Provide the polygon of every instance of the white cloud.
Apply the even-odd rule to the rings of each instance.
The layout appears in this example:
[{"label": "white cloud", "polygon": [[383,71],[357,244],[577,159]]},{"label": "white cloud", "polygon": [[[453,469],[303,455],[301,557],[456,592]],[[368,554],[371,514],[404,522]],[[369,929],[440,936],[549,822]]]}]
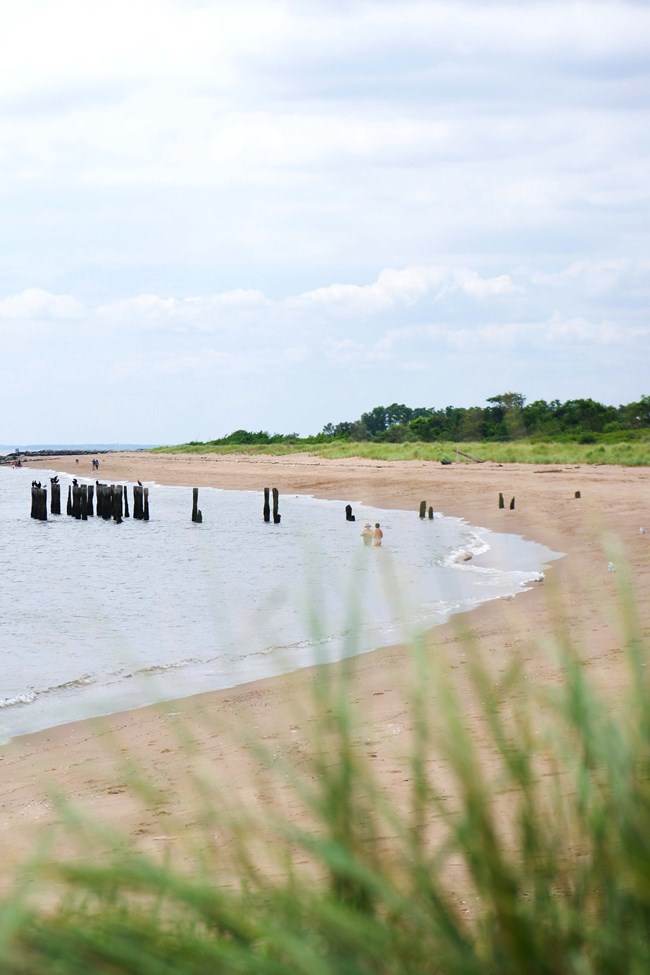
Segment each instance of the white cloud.
[{"label": "white cloud", "polygon": [[18,294],[0,300],[0,318],[24,320],[37,319],[79,319],[84,313],[84,308],[81,302],[68,295],[56,295],[39,288],[29,288]]}]

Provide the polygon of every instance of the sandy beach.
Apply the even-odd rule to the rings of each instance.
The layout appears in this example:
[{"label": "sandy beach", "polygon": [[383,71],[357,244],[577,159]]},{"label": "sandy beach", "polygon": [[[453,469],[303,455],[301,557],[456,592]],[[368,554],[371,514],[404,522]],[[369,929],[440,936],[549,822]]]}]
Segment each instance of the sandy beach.
[{"label": "sandy beach", "polygon": [[[562,679],[548,648],[556,602],[591,674],[616,705],[628,679],[617,609],[617,588],[630,569],[643,631],[650,637],[650,471],[644,468],[510,465],[460,463],[447,466],[429,462],[329,461],[303,454],[279,457],[115,453],[101,456],[100,479],[113,482],[151,481],[166,484],[260,490],[273,485],[283,493],[304,494],[385,508],[417,510],[421,499],[446,515],[462,517],[472,524],[521,535],[566,554],[549,568],[545,583],[512,599],[488,603],[463,618],[495,675],[517,654],[530,681],[554,681]],[[53,855],[74,852],[75,844],[55,795],[61,795],[95,822],[108,824],[137,848],[189,862],[192,843],[200,850],[219,839],[214,827],[211,834],[198,814],[197,778],[232,803],[243,801],[249,808],[270,805],[291,820],[305,815],[286,779],[265,777],[247,743],[264,744],[278,757],[299,765],[309,756],[313,671],[303,670],[290,675],[116,715],[107,719],[70,724],[15,740],[0,750],[3,789],[1,798],[2,890],[10,884],[14,869],[47,837]],[[397,645],[358,658],[351,691],[362,716],[358,731],[382,784],[398,804],[405,802],[410,785],[403,764],[409,748],[411,719],[407,704],[408,653]],[[460,639],[457,620],[428,634],[428,653],[444,655],[454,668],[462,691],[466,646]],[[31,459],[29,466],[92,477],[90,456]],[[133,770],[148,782],[145,790],[135,788]],[[499,491],[506,497],[506,509],[498,509]],[[181,744],[191,736],[191,749]],[[469,707],[466,720],[475,720]]]}]

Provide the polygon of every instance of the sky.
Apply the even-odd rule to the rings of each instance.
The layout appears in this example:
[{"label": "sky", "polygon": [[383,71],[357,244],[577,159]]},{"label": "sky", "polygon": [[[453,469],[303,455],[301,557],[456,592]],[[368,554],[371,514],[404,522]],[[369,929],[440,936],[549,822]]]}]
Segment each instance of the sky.
[{"label": "sky", "polygon": [[306,435],[393,401],[413,407],[473,406],[507,390],[522,393],[528,401],[589,397],[614,406],[650,394],[650,5],[644,0],[459,0],[371,0],[25,0],[0,6],[0,443],[169,443],[218,438],[240,428]]}]

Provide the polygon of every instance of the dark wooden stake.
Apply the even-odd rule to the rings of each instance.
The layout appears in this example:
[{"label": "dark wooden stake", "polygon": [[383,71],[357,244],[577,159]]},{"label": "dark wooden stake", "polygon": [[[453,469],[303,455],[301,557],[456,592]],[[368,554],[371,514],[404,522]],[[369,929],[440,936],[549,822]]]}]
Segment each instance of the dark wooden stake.
[{"label": "dark wooden stake", "polygon": [[144,508],[143,501],[143,489],[142,485],[134,485],[133,490],[133,516],[134,520],[142,520]]},{"label": "dark wooden stake", "polygon": [[428,516],[430,520],[434,520],[434,510],[432,506],[430,506],[428,510]]},{"label": "dark wooden stake", "polygon": [[198,508],[198,500],[199,488],[193,488],[193,495],[192,518],[192,523],[202,523],[202,512]]},{"label": "dark wooden stake", "polygon": [[578,489],[578,491],[576,491],[574,496],[576,499],[580,499],[581,497],[581,493]]},{"label": "dark wooden stake", "polygon": [[144,487],[143,492],[144,497],[143,500],[143,520],[148,521],[149,519],[149,489]]},{"label": "dark wooden stake", "polygon": [[499,500],[498,505],[499,509],[503,509],[505,506],[504,498],[502,493],[499,493]]},{"label": "dark wooden stake", "polygon": [[123,519],[123,485],[111,485],[112,495],[112,515],[114,520],[117,524],[121,524]]},{"label": "dark wooden stake", "polygon": [[356,517],[352,512],[352,507],[349,503],[345,508],[346,516],[346,521],[351,522],[356,521]]},{"label": "dark wooden stake", "polygon": [[419,517],[423,520],[426,516],[426,500],[422,500],[420,503],[419,510]]},{"label": "dark wooden stake", "polygon": [[124,499],[124,518],[130,518],[129,511],[128,496],[128,492],[127,485],[124,485],[124,491],[123,489]]},{"label": "dark wooden stake", "polygon": [[88,517],[94,517],[94,497],[95,485],[87,485],[87,507],[86,512]]},{"label": "dark wooden stake", "polygon": [[265,524],[270,522],[270,490],[268,487],[264,487],[264,494],[263,516]]},{"label": "dark wooden stake", "polygon": [[50,510],[51,514],[57,515],[61,515],[60,496],[60,485],[58,480],[50,479],[51,485],[51,493]]},{"label": "dark wooden stake", "polygon": [[273,523],[277,525],[281,523],[281,516],[278,512],[279,498],[279,492],[277,488],[272,488],[273,508]]},{"label": "dark wooden stake", "polygon": [[33,482],[31,492],[31,517],[37,520],[47,521],[47,489]]},{"label": "dark wooden stake", "polygon": [[68,485],[68,490],[67,503],[66,512],[68,516],[72,516],[72,504],[71,485]]},{"label": "dark wooden stake", "polygon": [[82,484],[80,487],[80,498],[81,520],[87,520],[88,516],[87,512],[88,510],[88,490],[86,484]]},{"label": "dark wooden stake", "polygon": [[514,510],[515,508],[515,497],[512,497],[509,507],[510,510]]}]

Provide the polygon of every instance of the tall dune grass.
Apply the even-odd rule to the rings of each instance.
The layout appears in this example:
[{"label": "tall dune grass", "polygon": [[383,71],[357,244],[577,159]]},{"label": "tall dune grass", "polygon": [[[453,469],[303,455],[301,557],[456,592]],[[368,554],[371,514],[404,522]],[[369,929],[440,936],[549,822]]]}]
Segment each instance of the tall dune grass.
[{"label": "tall dune grass", "polygon": [[294,453],[308,453],[329,459],[363,458],[376,460],[399,461],[420,460],[438,462],[445,460],[454,463],[473,463],[471,457],[496,463],[551,464],[570,464],[644,466],[650,466],[650,438],[624,442],[582,443],[573,442],[522,440],[506,442],[447,443],[441,442],[429,443],[417,442],[395,443],[355,442],[341,440],[319,443],[274,444],[241,446],[206,444],[188,444],[155,449],[158,452],[229,455],[234,453],[267,456],[276,456]]},{"label": "tall dune grass", "polygon": [[[559,618],[554,651],[563,680],[549,687],[528,682],[516,658],[497,680],[467,633],[464,650],[471,676],[469,699],[461,694],[452,670],[416,640],[410,649],[412,741],[402,772],[411,784],[407,808],[396,808],[374,768],[350,691],[356,661],[318,670],[313,686],[316,718],[311,745],[296,762],[259,750],[268,770],[267,790],[277,777],[290,782],[306,813],[297,823],[267,811],[260,823],[255,809],[229,810],[219,790],[202,789],[206,820],[231,851],[227,871],[220,855],[198,857],[194,871],[176,869],[115,842],[112,857],[95,857],[95,843],[106,838],[94,823],[80,823],[69,808],[70,829],[82,837],[80,858],[63,861],[37,857],[0,913],[0,971],[10,975],[258,973],[262,975],[521,975],[646,974],[650,969],[650,709],[648,705],[648,654],[629,588],[622,590],[623,645],[629,666],[627,700],[617,709],[598,692]],[[39,909],[33,893],[56,884],[57,898]],[[477,742],[464,719],[471,706],[484,732]],[[450,800],[440,778],[454,783]],[[260,836],[265,837],[265,857],[258,856]],[[486,772],[485,748],[494,760]],[[190,747],[180,729],[179,747]]]}]

